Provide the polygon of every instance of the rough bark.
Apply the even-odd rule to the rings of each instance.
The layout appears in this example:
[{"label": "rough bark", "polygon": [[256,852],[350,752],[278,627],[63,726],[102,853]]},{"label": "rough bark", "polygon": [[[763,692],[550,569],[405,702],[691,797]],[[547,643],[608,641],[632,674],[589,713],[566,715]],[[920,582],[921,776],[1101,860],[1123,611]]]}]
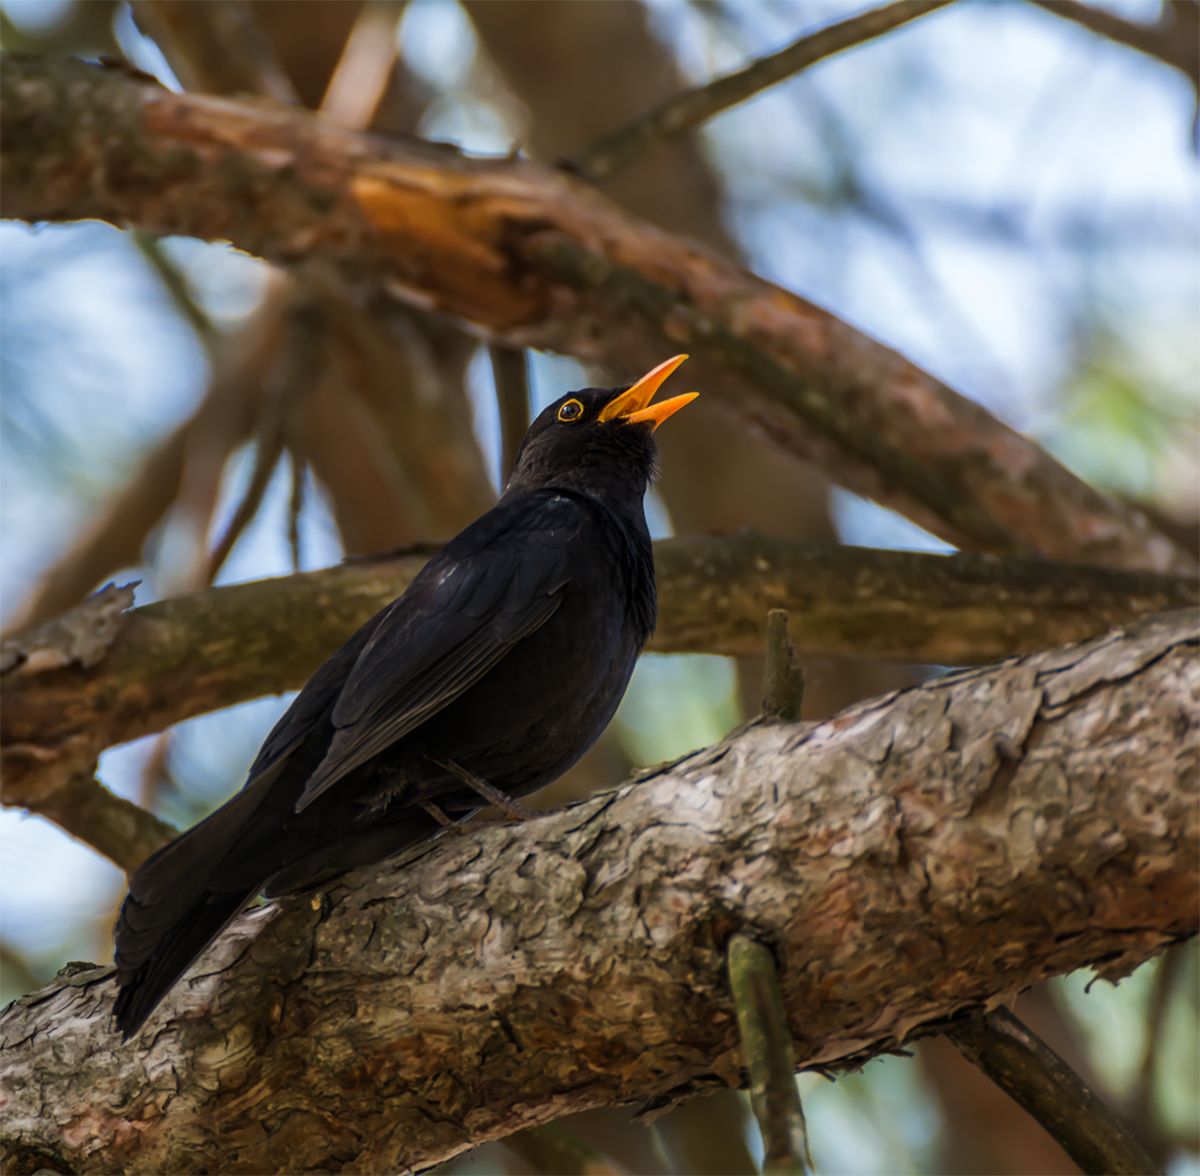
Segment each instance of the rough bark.
[{"label": "rough bark", "polygon": [[[788,609],[792,637],[807,656],[850,655],[939,664],[973,664],[1089,637],[1136,616],[1197,603],[1197,584],[1188,578],[1034,561],[897,552],[781,540],[749,533],[725,538],[664,540],[654,545],[661,612],[652,651],[762,654],[768,610]],[[96,757],[107,747],[161,731],[176,722],[263,695],[295,689],[366,620],[402,592],[428,556],[428,550],[384,562],[352,563],[312,573],[223,587],[134,609],[117,625],[106,611],[103,652],[83,665],[55,636],[62,627],[87,629],[92,601],[63,620],[6,642],[0,741],[4,805],[45,806],[55,792],[90,774]]]},{"label": "rough bark", "polygon": [[819,725],[754,726],[617,791],[519,826],[491,826],[429,844],[400,861],[247,915],[231,928],[130,1045],[121,1045],[108,1026],[113,987],[106,968],[66,976],[5,1010],[4,1144],[9,1172],[48,1166],[79,1172],[367,1172],[408,1170],[571,1111],[628,1101],[658,1106],[743,1079],[723,951],[731,934],[745,929],[774,948],[798,1064],[821,1069],[859,1062],[998,1002],[1044,978],[1090,964],[1113,978],[1197,930],[1200,629],[1190,612],[1149,619],[1081,645],[952,674],[912,690],[861,704]]},{"label": "rough bark", "polygon": [[172,93],[118,71],[9,58],[4,71],[3,178],[7,215],[35,221],[95,217],[159,232],[225,240],[278,263],[327,262],[353,283],[385,287],[393,296],[459,316],[509,343],[566,351],[623,372],[643,370],[681,343],[698,353],[692,377],[785,447],[824,466],[845,484],[893,505],[963,547],[1034,551],[1049,556],[1164,570],[1189,568],[1192,561],[1137,513],[1089,489],[1029,442],[901,357],[824,312],[703,249],[640,223],[579,182],[524,160],[471,160],[423,143],[390,141],[339,130],[293,109]]}]

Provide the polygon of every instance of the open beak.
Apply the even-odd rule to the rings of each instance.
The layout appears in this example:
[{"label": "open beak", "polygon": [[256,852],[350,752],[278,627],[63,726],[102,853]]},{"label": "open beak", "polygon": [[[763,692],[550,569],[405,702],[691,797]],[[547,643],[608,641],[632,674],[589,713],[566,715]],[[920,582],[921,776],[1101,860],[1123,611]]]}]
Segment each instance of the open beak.
[{"label": "open beak", "polygon": [[657,391],[671,373],[687,359],[687,355],[679,355],[658,365],[627,390],[619,394],[602,409],[598,419],[604,422],[619,417],[628,423],[651,422],[654,430],[674,413],[697,397],[697,393],[684,394],[653,405],[649,404]]}]

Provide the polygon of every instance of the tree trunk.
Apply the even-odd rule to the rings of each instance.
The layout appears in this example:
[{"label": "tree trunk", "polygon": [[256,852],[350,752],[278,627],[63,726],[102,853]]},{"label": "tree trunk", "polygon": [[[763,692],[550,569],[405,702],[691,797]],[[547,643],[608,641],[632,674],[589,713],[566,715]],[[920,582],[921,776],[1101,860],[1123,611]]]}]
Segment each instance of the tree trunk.
[{"label": "tree trunk", "polygon": [[915,689],[861,704],[819,725],[750,726],[719,745],[650,772],[620,790],[519,826],[493,825],[424,846],[393,867],[360,871],[329,887],[246,915],[227,932],[131,1043],[122,1045],[108,1024],[114,988],[106,968],[66,975],[4,1012],[6,1171],[104,1172],[378,1172],[432,1165],[483,1141],[581,1109],[636,1101],[652,1109],[742,1080],[738,1041],[725,975],[724,944],[737,929],[756,934],[776,952],[798,1062],[817,1069],[856,1064],[1002,1000],[1044,978],[1090,964],[1112,979],[1198,929],[1198,623],[1190,611],[1151,618],[1083,644],[947,675]]}]

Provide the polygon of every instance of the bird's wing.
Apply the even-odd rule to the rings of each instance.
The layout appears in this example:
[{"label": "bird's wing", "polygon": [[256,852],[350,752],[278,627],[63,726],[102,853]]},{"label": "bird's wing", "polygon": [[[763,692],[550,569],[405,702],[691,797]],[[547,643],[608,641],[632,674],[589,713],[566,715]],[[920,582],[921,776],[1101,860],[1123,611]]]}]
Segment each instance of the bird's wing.
[{"label": "bird's wing", "polygon": [[340,779],[407,734],[467,690],[521,640],[545,623],[561,603],[561,590],[570,578],[569,544],[583,524],[584,507],[565,495],[540,493],[494,509],[452,541],[426,568],[406,593],[388,609],[359,654],[331,711],[335,734],[326,755],[309,780],[295,807],[298,813]]},{"label": "bird's wing", "polygon": [[269,733],[250,768],[246,787],[291,755],[335,704],[342,689],[364,647],[387,614],[386,608],[368,620],[345,644],[317,669]]}]

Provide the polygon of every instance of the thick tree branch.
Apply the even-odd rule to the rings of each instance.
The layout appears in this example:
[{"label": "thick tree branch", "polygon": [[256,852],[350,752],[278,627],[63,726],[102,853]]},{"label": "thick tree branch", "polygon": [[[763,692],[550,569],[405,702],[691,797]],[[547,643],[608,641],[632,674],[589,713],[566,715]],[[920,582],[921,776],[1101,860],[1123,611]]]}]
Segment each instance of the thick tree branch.
[{"label": "thick tree branch", "polygon": [[991,1006],[1044,978],[1090,964],[1112,979],[1197,930],[1200,629],[1190,615],[1173,614],[1073,647],[964,672],[852,708],[821,725],[756,727],[604,796],[519,826],[495,825],[419,848],[402,861],[247,915],[229,930],[131,1045],[122,1046],[108,1025],[113,989],[107,968],[63,978],[4,1012],[6,1165],[56,1166],[78,1172],[251,1171],[382,1171],[429,1165],[483,1141],[581,1109],[635,1100],[659,1107],[711,1087],[744,1082],[723,949],[740,928],[773,945],[797,1063],[821,1069],[856,1063]]},{"label": "thick tree branch", "polygon": [[[1198,586],[1189,578],[1045,562],[894,552],[777,539],[748,533],[726,538],[662,540],[655,547],[661,618],[650,648],[665,652],[763,653],[768,610],[789,609],[791,635],[806,656],[858,656],[943,664],[973,664],[1092,636],[1140,615],[1197,603]],[[42,803],[81,774],[90,776],[96,757],[107,747],[161,731],[176,722],[246,700],[299,687],[362,623],[402,591],[427,559],[427,551],[378,562],[354,562],[323,571],[220,588],[135,609],[106,639],[106,656],[85,667],[53,637],[16,635],[8,647],[0,729],[4,805]]]},{"label": "thick tree branch", "polygon": [[[471,160],[417,141],[393,142],[336,129],[300,111],[164,91],[119,72],[68,62],[48,64],[13,57],[4,69],[2,176],[8,215],[35,221],[96,217],[153,231],[223,240],[284,265],[314,256],[334,263],[351,282],[383,285],[396,297],[460,316],[510,344],[553,349],[604,362],[615,372],[644,371],[684,337],[697,352],[692,377],[782,446],[829,469],[844,484],[888,503],[961,545],[1011,550],[1010,539],[1045,556],[1162,570],[1191,568],[1192,561],[1136,512],[1087,488],[1034,445],[902,358],[811,305],[689,242],[661,233],[625,214],[583,183],[523,160]],[[621,286],[624,274],[637,277],[638,298],[631,302]],[[564,276],[565,255],[578,273]]]},{"label": "thick tree branch", "polygon": [[914,19],[948,4],[951,0],[900,0],[855,16],[801,38],[780,51],[758,59],[746,68],[677,94],[570,157],[565,166],[598,184],[606,181],[653,147],[679,137],[720,113],[824,59],[882,35]]}]

